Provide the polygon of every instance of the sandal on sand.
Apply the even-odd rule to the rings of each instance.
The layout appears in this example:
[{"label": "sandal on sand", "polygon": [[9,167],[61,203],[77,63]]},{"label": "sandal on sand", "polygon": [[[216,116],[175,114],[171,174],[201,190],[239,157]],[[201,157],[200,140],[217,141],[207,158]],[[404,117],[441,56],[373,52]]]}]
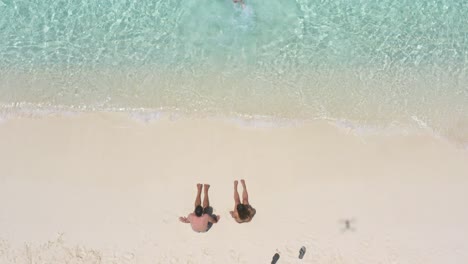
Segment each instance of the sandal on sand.
[{"label": "sandal on sand", "polygon": [[280,256],[277,252],[273,257],[271,264],[276,264],[280,257]]},{"label": "sandal on sand", "polygon": [[302,259],[304,256],[306,252],[306,248],[304,246],[302,247],[301,248],[299,252],[300,254],[299,255],[299,259]]}]

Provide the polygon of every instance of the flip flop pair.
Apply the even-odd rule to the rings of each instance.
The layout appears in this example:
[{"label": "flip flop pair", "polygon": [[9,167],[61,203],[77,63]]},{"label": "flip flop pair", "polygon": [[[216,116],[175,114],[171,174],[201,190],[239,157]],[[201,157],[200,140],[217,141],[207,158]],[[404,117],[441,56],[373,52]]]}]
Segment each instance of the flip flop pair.
[{"label": "flip flop pair", "polygon": [[[302,246],[299,252],[299,259],[303,259],[304,256],[306,252],[306,249],[304,245],[303,248]],[[276,264],[280,257],[281,256],[277,253],[275,253],[275,255],[273,257],[271,264]]]}]

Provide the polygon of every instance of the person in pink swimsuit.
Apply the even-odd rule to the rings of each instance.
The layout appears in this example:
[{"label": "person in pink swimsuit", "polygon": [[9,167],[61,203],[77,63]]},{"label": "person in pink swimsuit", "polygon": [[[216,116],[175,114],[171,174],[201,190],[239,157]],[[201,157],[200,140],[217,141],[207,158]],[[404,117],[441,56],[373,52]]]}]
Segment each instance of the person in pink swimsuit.
[{"label": "person in pink swimsuit", "polygon": [[183,223],[190,223],[192,228],[196,232],[207,232],[211,228],[213,224],[219,222],[220,216],[214,215],[212,206],[210,208],[208,192],[210,185],[206,184],[203,185],[204,189],[204,193],[203,206],[201,204],[201,200],[202,184],[197,184],[197,194],[195,202],[195,209],[193,213],[191,213],[186,217],[179,217],[179,220]]}]

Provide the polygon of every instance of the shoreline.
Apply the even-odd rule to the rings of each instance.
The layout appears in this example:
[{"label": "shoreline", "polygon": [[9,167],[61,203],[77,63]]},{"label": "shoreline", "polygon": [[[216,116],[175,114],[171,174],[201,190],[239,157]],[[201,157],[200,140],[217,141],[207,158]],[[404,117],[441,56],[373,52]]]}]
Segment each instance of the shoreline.
[{"label": "shoreline", "polygon": [[416,116],[407,117],[404,123],[395,121],[385,124],[370,123],[356,120],[350,120],[339,118],[324,117],[306,118],[295,118],[267,115],[252,115],[234,112],[224,113],[214,113],[195,110],[191,111],[171,107],[167,108],[163,107],[157,108],[123,108],[113,107],[101,109],[91,108],[83,106],[74,107],[62,105],[55,106],[29,103],[9,104],[0,104],[0,125],[11,120],[26,118],[46,118],[64,117],[100,114],[120,115],[133,121],[149,124],[161,121],[170,121],[175,122],[181,120],[190,120],[192,119],[227,123],[236,126],[251,128],[268,128],[301,127],[317,124],[326,123],[340,129],[359,137],[380,136],[404,136],[413,135],[420,136],[429,135],[438,140],[449,142],[459,149],[468,151],[468,138],[463,137],[463,126],[460,124],[460,131],[452,133],[453,139],[438,132]]},{"label": "shoreline", "polygon": [[[197,119],[160,120],[147,123],[133,120],[125,114],[107,113],[92,113],[76,115],[10,119],[0,125],[0,209],[0,262],[35,263],[65,262],[88,263],[99,260],[103,263],[188,263],[267,263],[276,251],[280,252],[282,263],[295,263],[300,246],[306,246],[308,250],[301,263],[459,263],[468,260],[468,250],[463,235],[468,229],[468,215],[463,208],[467,197],[468,153],[429,135],[375,135],[362,138],[325,122],[314,122],[295,127],[247,127],[217,120]],[[177,217],[191,212],[195,193],[195,186],[198,182],[211,184],[210,200],[216,214],[221,214],[221,220],[206,234],[194,233],[191,228],[178,222]],[[230,218],[228,213],[232,208],[232,180],[246,178],[251,202],[258,212],[252,223],[239,225]],[[342,219],[355,219],[355,232],[342,232]]]}]

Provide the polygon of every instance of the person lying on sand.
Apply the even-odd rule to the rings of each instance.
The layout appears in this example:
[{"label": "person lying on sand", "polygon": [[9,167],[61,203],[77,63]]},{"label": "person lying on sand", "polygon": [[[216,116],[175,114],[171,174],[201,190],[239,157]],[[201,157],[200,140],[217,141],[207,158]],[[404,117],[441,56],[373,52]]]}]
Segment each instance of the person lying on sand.
[{"label": "person lying on sand", "polygon": [[203,208],[201,205],[201,200],[202,184],[197,184],[197,194],[195,202],[195,209],[193,213],[191,213],[186,217],[179,217],[179,220],[183,223],[190,223],[193,230],[197,232],[207,232],[211,228],[213,224],[219,222],[220,216],[213,215],[213,208],[209,204],[209,200],[208,191],[211,185],[207,184],[203,185],[204,189],[204,193]]},{"label": "person lying on sand", "polygon": [[230,211],[231,216],[239,223],[250,222],[255,215],[256,214],[256,210],[249,204],[248,198],[248,194],[245,182],[244,180],[240,180],[243,187],[242,199],[243,199],[241,204],[240,201],[239,195],[237,189],[238,183],[237,179],[235,182],[234,180],[234,198],[235,204],[234,211]]}]

